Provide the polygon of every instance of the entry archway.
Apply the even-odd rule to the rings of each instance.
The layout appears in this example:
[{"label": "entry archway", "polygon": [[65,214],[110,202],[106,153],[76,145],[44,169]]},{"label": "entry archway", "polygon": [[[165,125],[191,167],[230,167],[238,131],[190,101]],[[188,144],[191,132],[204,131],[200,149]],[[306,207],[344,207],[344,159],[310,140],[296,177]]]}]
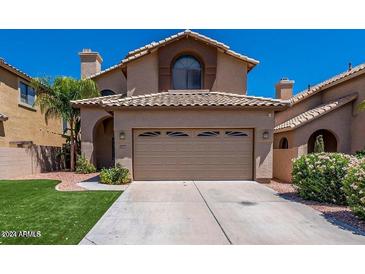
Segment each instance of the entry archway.
[{"label": "entry archway", "polygon": [[114,166],[115,155],[114,140],[114,122],[112,116],[107,118],[103,119],[96,124],[94,128],[94,162],[97,168],[100,169],[104,167],[107,168]]},{"label": "entry archway", "polygon": [[322,135],[324,143],[324,151],[327,152],[337,152],[337,140],[334,134],[328,130],[324,129],[320,129],[320,130],[315,131],[310,137],[308,141],[308,153],[313,153],[316,139],[319,135]]}]

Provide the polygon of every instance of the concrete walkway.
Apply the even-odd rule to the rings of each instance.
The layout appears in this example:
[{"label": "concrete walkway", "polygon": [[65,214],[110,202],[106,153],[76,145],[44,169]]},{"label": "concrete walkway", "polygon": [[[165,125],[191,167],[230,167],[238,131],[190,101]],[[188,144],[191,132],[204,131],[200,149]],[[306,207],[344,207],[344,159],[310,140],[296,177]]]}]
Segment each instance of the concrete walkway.
[{"label": "concrete walkway", "polygon": [[286,200],[278,196],[276,192],[258,183],[247,181],[225,182],[165,182],[134,182],[130,186],[112,206],[79,244],[365,244],[365,236],[357,235],[349,229],[344,229],[339,225],[333,224],[328,221],[315,210],[302,204]]},{"label": "concrete walkway", "polygon": [[94,190],[111,191],[125,191],[128,187],[131,184],[119,185],[110,185],[99,183],[100,179],[98,175],[87,180],[77,183],[78,186],[83,188],[87,190],[91,190],[96,191]]}]

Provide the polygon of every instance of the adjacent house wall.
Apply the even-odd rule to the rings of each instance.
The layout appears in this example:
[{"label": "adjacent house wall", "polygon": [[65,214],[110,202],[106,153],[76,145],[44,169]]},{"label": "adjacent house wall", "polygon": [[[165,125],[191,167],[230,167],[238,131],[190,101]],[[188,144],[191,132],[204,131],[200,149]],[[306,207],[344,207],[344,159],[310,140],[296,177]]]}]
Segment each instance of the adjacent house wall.
[{"label": "adjacent house wall", "polygon": [[158,57],[157,52],[155,52],[134,61],[128,64],[127,69],[127,87],[128,95],[139,95],[149,93],[157,93],[159,89],[158,88],[159,75],[158,74]]},{"label": "adjacent house wall", "polygon": [[244,62],[226,54],[219,51],[217,51],[217,73],[215,81],[212,88],[213,91],[220,91],[233,93],[240,94],[247,94],[247,63]]},{"label": "adjacent house wall", "polygon": [[[255,169],[254,172],[256,180],[269,180],[272,176],[272,150],[274,118],[270,111],[219,110],[194,109],[186,110],[166,109],[154,110],[141,109],[137,110],[128,110],[120,111],[116,110],[114,114],[114,135],[119,137],[119,133],[123,131],[126,139],[122,140],[115,138],[116,157],[115,161],[132,170],[132,153],[133,149],[132,132],[132,128],[174,128],[179,127],[184,128],[254,128],[255,132],[254,151],[255,151],[254,160]],[[269,131],[269,139],[263,139],[263,131]],[[84,119],[89,119],[85,112]]]},{"label": "adjacent house wall", "polygon": [[[323,129],[330,131],[336,138],[337,142],[337,151],[345,153],[351,153],[351,127],[350,127],[352,119],[352,107],[351,103],[346,105],[294,130],[286,132],[276,133],[274,137],[274,177],[286,182],[290,181],[292,167],[291,160],[302,155],[307,154],[308,149],[307,147],[310,136],[318,130]],[[284,137],[288,138],[289,149],[279,149],[279,143],[281,138]],[[286,157],[291,157],[286,159]]]},{"label": "adjacent house wall", "polygon": [[53,146],[61,147],[65,140],[62,136],[63,131],[62,126],[61,119],[49,119],[47,124],[43,115],[38,107],[25,106],[20,103],[19,81],[21,80],[27,84],[27,81],[8,71],[0,67],[0,112],[8,116],[8,120],[0,123],[0,147],[7,147],[11,146],[10,142],[17,141],[32,141],[34,145]]},{"label": "adjacent house wall", "polygon": [[322,104],[322,101],[321,94],[317,94],[312,96],[307,99],[302,101],[283,111],[275,113],[275,124],[277,125],[282,123],[304,112],[314,108]]},{"label": "adjacent house wall", "polygon": [[359,103],[365,100],[365,75],[361,75],[349,81],[344,82],[338,85],[332,87],[322,92],[322,96],[323,102],[327,102],[355,93],[359,96],[353,104],[352,112],[348,114],[351,117],[346,117],[345,120],[351,119],[350,123],[344,126],[350,127],[351,135],[350,140],[351,148],[350,152],[354,154],[357,150],[361,150],[365,148],[365,112],[359,112],[356,108]]},{"label": "adjacent house wall", "polygon": [[64,168],[64,164],[63,160],[59,157],[60,147],[40,146],[36,146],[34,145],[26,148],[0,147],[0,179],[7,179],[24,176],[26,175],[58,170]]},{"label": "adjacent house wall", "polygon": [[97,86],[100,91],[105,90],[111,90],[116,94],[126,94],[127,92],[127,81],[121,69],[117,69],[104,74],[100,76],[94,78],[94,82],[95,81]]}]

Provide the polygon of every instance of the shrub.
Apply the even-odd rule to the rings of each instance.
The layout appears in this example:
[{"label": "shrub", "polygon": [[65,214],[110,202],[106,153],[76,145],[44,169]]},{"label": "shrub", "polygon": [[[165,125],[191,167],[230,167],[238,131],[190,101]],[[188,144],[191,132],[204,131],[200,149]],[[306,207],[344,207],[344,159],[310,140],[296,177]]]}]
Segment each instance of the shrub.
[{"label": "shrub", "polygon": [[304,155],[293,161],[293,166],[292,177],[293,183],[299,194],[302,198],[315,201],[332,203],[341,205],[346,204],[346,199],[343,187],[343,179],[347,173],[347,169],[351,156],[339,153],[315,153],[313,154]]},{"label": "shrub", "polygon": [[346,195],[347,202],[351,209],[356,215],[365,220],[365,158],[359,159],[355,159],[351,161],[348,170],[347,174],[344,181],[344,191]]},{"label": "shrub", "polygon": [[355,156],[360,159],[363,158],[365,158],[365,149],[358,151],[356,151]]},{"label": "shrub", "polygon": [[101,183],[114,185],[125,184],[129,183],[131,180],[129,170],[126,168],[121,167],[118,163],[116,167],[108,169],[104,168],[101,170],[100,175],[100,179]]},{"label": "shrub", "polygon": [[79,155],[76,162],[76,173],[83,174],[93,173],[97,171],[96,170],[95,166],[88,161],[85,157],[84,155]]},{"label": "shrub", "polygon": [[323,137],[324,136],[320,135],[318,136],[317,136],[315,141],[314,148],[314,152],[316,153],[320,153],[324,152],[324,142]]}]

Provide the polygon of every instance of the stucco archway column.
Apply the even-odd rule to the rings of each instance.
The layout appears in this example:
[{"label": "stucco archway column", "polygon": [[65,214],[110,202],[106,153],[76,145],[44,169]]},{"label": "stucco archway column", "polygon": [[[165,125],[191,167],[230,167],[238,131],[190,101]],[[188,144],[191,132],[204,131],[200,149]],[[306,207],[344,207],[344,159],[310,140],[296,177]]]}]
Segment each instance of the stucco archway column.
[{"label": "stucco archway column", "polygon": [[102,109],[93,108],[89,108],[85,107],[80,109],[81,115],[81,152],[91,163],[95,164],[94,151],[94,129],[98,122],[104,119],[112,116],[108,113]]}]

